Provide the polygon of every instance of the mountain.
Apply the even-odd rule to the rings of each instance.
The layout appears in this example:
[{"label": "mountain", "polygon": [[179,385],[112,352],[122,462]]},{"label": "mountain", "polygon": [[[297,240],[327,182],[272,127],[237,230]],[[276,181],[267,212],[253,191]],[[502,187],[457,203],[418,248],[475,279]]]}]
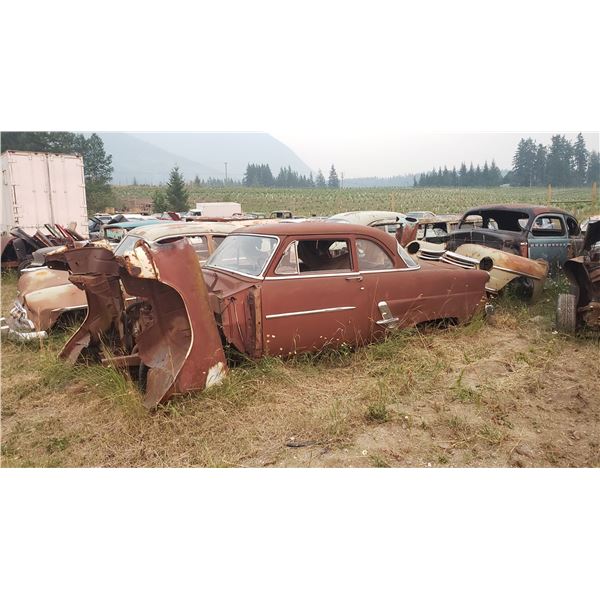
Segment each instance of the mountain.
[{"label": "mountain", "polygon": [[[219,178],[225,178],[225,162],[227,162],[227,176],[232,179],[241,179],[249,163],[268,163],[275,177],[281,167],[289,166],[300,174],[308,175],[313,170],[287,146],[269,134],[260,132],[149,132],[128,134],[133,137],[170,153],[201,164],[217,173]],[[187,179],[193,179],[197,173],[182,168]]]},{"label": "mountain", "polygon": [[156,184],[167,181],[171,170],[175,164],[179,166],[186,179],[192,179],[197,175],[201,178],[215,177],[220,178],[223,174],[198,162],[176,154],[171,153],[126,133],[103,132],[98,134],[103,140],[106,152],[112,155],[113,173],[113,184],[131,184],[134,179],[141,184]]}]

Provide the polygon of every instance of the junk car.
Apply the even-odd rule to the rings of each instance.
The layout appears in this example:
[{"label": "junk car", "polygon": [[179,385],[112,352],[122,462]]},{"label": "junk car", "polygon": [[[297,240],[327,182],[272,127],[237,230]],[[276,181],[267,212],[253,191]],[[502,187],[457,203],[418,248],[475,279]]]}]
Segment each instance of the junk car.
[{"label": "junk car", "polygon": [[[521,205],[496,205],[484,206],[471,209],[462,216],[457,229],[449,233],[446,245],[446,250],[455,251],[461,244],[475,244],[493,248],[532,259],[543,259],[553,267],[560,267],[569,258],[576,255],[582,241],[579,224],[574,216],[558,208],[523,204]],[[473,225],[473,218],[479,218],[480,222]]]},{"label": "junk car", "polygon": [[[86,292],[69,281],[69,274],[59,265],[54,264],[55,268],[49,268],[47,264],[53,265],[53,257],[48,255],[57,248],[45,248],[33,254],[34,260],[31,268],[26,270],[19,279],[17,296],[10,311],[10,316],[2,321],[3,332],[13,338],[23,341],[46,337],[48,331],[54,327],[61,318],[68,314],[83,313],[87,308]],[[159,244],[183,237],[189,240],[201,264],[205,262],[211,254],[232,230],[239,229],[239,224],[202,222],[194,223],[162,221],[154,225],[152,221],[136,222],[137,227],[128,231],[119,246],[124,248],[133,247],[141,238]]]},{"label": "junk car", "polygon": [[585,326],[596,329],[600,329],[600,216],[591,217],[588,221],[581,255],[568,260],[564,265],[563,269],[571,284],[571,293],[560,294],[557,301],[556,318],[557,330],[567,333],[572,333]]},{"label": "junk car", "polygon": [[458,246],[454,251],[450,251],[438,243],[433,243],[428,239],[410,242],[406,248],[409,253],[417,255],[421,259],[427,261],[438,261],[458,266],[467,269],[485,269],[489,274],[490,278],[486,286],[486,290],[490,296],[498,295],[510,286],[519,297],[531,303],[535,303],[541,295],[549,270],[549,264],[543,260],[534,260],[493,248],[477,244],[465,243]]},{"label": "junk car", "polygon": [[465,270],[449,264],[423,262],[409,255],[394,237],[374,228],[343,223],[309,222],[259,225],[235,231],[224,240],[201,269],[188,240],[176,239],[163,243],[140,238],[135,243],[121,244],[115,253],[93,244],[63,252],[73,283],[85,291],[89,307],[85,322],[62,349],[61,357],[73,363],[83,355],[137,370],[145,390],[145,404],[149,409],[176,393],[200,390],[221,380],[226,370],[224,347],[230,347],[255,359],[267,355],[284,357],[329,347],[356,346],[384,337],[386,330],[446,319],[459,323],[470,320],[483,302],[488,275],[484,270]]}]

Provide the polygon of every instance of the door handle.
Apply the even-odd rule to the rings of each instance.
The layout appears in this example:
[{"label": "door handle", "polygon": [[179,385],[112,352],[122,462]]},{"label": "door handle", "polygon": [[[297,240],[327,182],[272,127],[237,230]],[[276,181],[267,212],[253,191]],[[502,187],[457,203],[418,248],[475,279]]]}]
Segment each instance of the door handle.
[{"label": "door handle", "polygon": [[354,280],[358,281],[362,281],[363,280],[363,276],[361,275],[351,275],[344,278],[348,281]]}]

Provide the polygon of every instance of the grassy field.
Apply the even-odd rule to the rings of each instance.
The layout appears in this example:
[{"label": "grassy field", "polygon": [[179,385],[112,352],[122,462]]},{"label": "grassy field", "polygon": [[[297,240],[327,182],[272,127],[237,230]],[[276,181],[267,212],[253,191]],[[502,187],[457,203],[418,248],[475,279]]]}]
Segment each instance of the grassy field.
[{"label": "grassy field", "polygon": [[[277,209],[287,209],[298,215],[328,215],[351,210],[377,209],[404,212],[411,210],[428,210],[438,213],[460,213],[471,207],[491,203],[516,203],[547,204],[549,199],[547,188],[395,188],[371,188],[367,189],[351,188],[341,190],[254,188],[201,188],[189,187],[191,205],[201,201],[239,201],[244,211],[270,212]],[[568,210],[579,216],[587,215],[591,211],[590,201],[592,197],[591,188],[566,188],[552,190],[551,202]],[[149,200],[158,188],[149,186],[114,186],[118,204],[131,200]]]},{"label": "grassy field", "polygon": [[[412,329],[397,332],[382,343],[357,350],[299,357],[289,361],[265,359],[232,369],[224,384],[206,392],[180,397],[151,414],[141,408],[139,392],[126,373],[97,366],[67,366],[55,357],[70,332],[54,334],[47,340],[29,346],[8,342],[2,343],[2,467],[153,466],[343,466],[366,467],[415,466],[600,466],[600,407],[597,390],[600,343],[597,336],[568,338],[555,334],[552,329],[557,284],[550,284],[541,302],[530,308],[508,298],[500,301],[493,322],[477,319],[467,326],[445,329]],[[16,277],[4,275],[2,281],[2,312],[10,305],[16,288]]]}]

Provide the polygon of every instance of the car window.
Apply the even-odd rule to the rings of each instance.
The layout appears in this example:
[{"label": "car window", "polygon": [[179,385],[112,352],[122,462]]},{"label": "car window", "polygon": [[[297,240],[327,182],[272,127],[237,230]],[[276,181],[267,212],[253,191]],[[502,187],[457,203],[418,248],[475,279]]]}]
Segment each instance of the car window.
[{"label": "car window", "polygon": [[356,243],[359,271],[366,271],[392,269],[394,266],[392,261],[385,251],[377,244],[369,240],[362,239],[358,239]]},{"label": "car window", "polygon": [[115,250],[114,252],[116,256],[121,256],[130,251],[134,249],[135,245],[140,239],[139,237],[132,235],[126,235],[122,240]]},{"label": "car window", "polygon": [[213,237],[212,237],[214,249],[215,249],[220,246],[221,242],[222,243],[226,236],[222,235],[224,236],[218,235],[220,236],[213,235]]},{"label": "car window", "polygon": [[317,240],[298,240],[297,249],[299,272],[303,273],[319,271],[351,271],[352,268],[350,255],[349,244],[347,240],[333,239],[321,239]]},{"label": "car window", "polygon": [[196,253],[201,261],[207,260],[210,254],[208,244],[207,237],[204,235],[197,235],[195,236],[186,236],[189,241],[192,245]]},{"label": "car window", "polygon": [[127,234],[127,230],[123,228],[118,227],[110,228],[111,227],[104,229],[104,236],[107,241],[112,242],[118,242]]},{"label": "car window", "polygon": [[294,240],[287,248],[279,262],[275,270],[275,275],[287,275],[298,274],[300,270],[297,248],[298,242]]},{"label": "car window", "polygon": [[565,232],[564,224],[561,218],[556,216],[538,216],[535,220],[531,231],[532,235],[541,237],[550,236],[562,236]]},{"label": "car window", "polygon": [[226,237],[209,258],[205,266],[218,268],[244,274],[256,276],[261,274],[276,249],[278,242],[278,238],[266,236],[236,234]]}]

